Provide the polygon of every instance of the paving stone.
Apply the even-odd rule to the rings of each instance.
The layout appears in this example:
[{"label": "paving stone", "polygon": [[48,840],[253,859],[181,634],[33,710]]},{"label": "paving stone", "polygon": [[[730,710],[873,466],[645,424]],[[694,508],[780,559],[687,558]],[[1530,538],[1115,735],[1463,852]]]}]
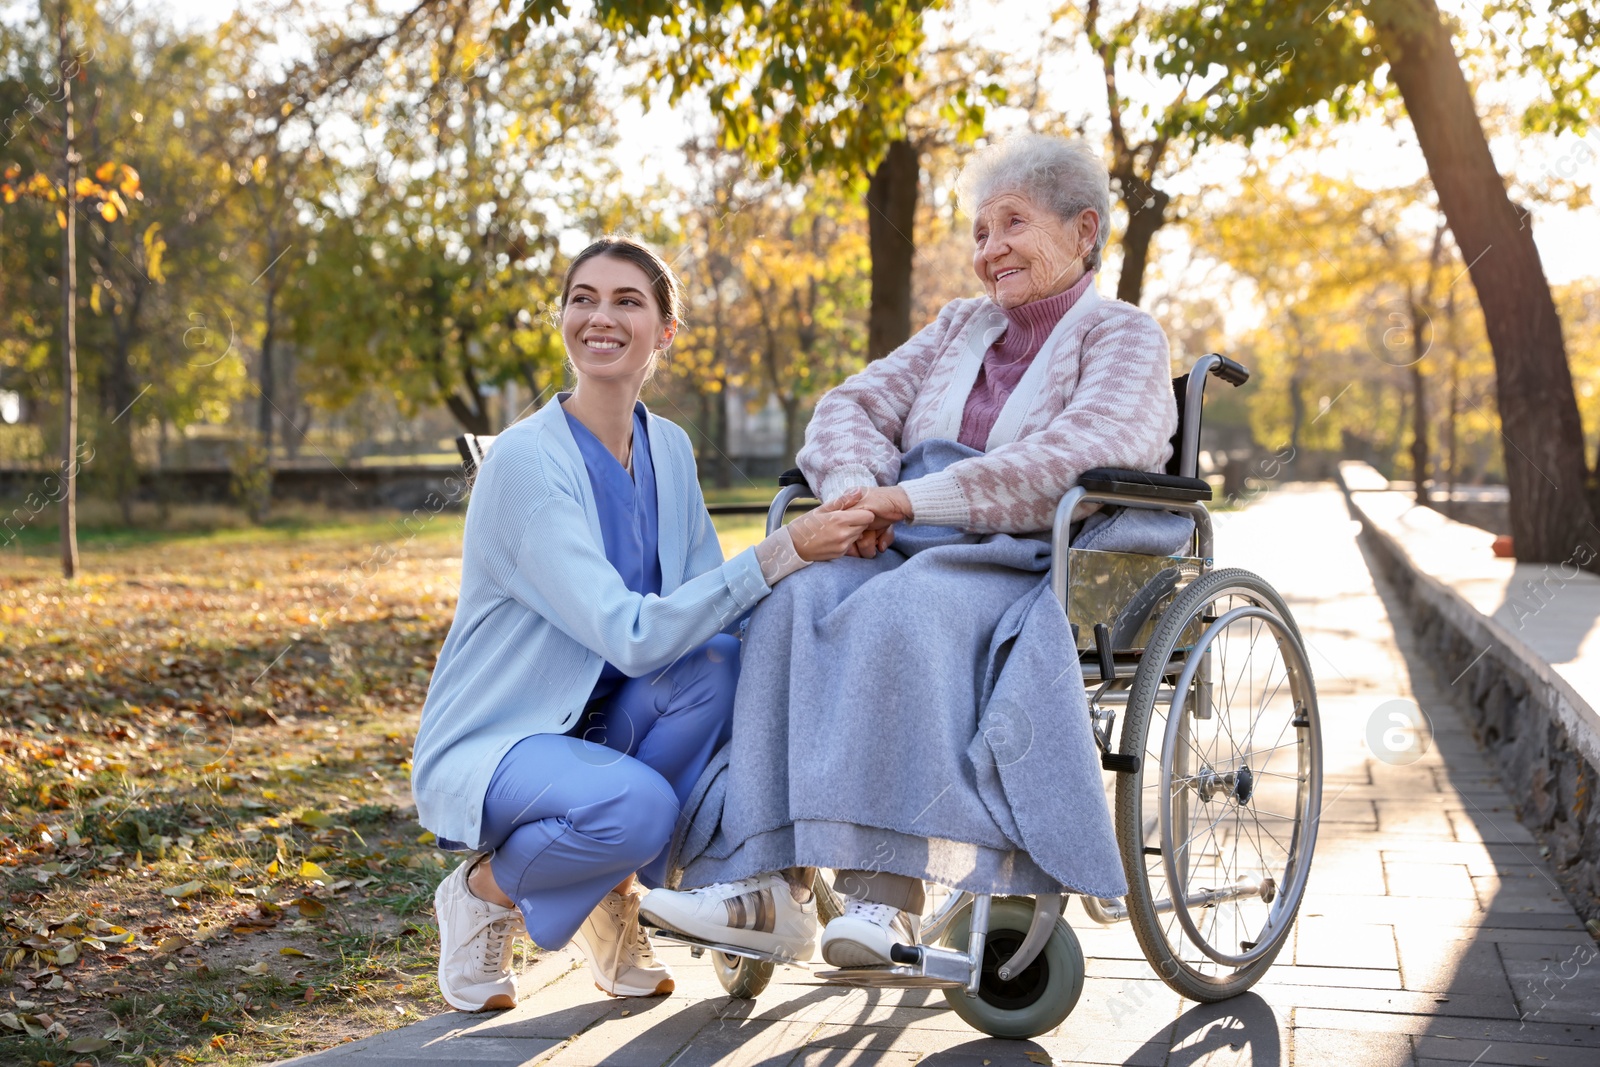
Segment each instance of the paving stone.
[{"label": "paving stone", "polygon": [[1211,1067],[1278,1067],[1289,1063],[1288,1007],[1274,1007],[1269,998],[1251,992],[1221,1003],[1197,1005],[1182,1014],[1175,1024],[1170,1063]]},{"label": "paving stone", "polygon": [[1388,860],[1384,863],[1389,895],[1405,897],[1439,897],[1478,902],[1473,881],[1464,865],[1452,864],[1418,863]]},{"label": "paving stone", "polygon": [[1455,1039],[1429,1035],[1423,1035],[1413,1039],[1419,1067],[1425,1063],[1495,1067],[1510,1065],[1517,1067],[1594,1067],[1597,1058],[1592,1047],[1578,1048],[1536,1043]]},{"label": "paving stone", "polygon": [[1458,841],[1480,841],[1487,844],[1508,844],[1531,848],[1538,847],[1532,834],[1508,813],[1496,813],[1491,817],[1486,813],[1478,811],[1464,812],[1446,812]]},{"label": "paving stone", "polygon": [[1573,948],[1511,944],[1496,946],[1523,1018],[1544,1022],[1600,1023],[1600,946],[1591,944]]},{"label": "paving stone", "polygon": [[1397,929],[1403,987],[1410,991],[1440,994],[1471,994],[1495,997],[1506,1003],[1511,1002],[1509,983],[1493,942],[1479,939],[1444,939],[1436,931]]},{"label": "paving stone", "polygon": [[1263,998],[1284,1010],[1323,1009],[1399,1013],[1445,1018],[1518,1020],[1519,1016],[1515,1006],[1505,994],[1439,993],[1399,990],[1364,991],[1348,987],[1286,986],[1272,985],[1265,978],[1254,990]]},{"label": "paving stone", "polygon": [[1453,828],[1444,806],[1447,797],[1439,793],[1438,796],[1374,801],[1379,827],[1386,835],[1412,835],[1434,838],[1451,836]]},{"label": "paving stone", "polygon": [[729,998],[718,1000],[698,1000],[685,1005],[674,1005],[667,1001],[658,1001],[656,1009],[631,1010],[625,1007],[599,1021],[566,1043],[545,1062],[554,1067],[591,1067],[603,1064],[613,1067],[655,1067],[668,1062],[681,1050],[711,1029],[744,1024],[742,1019],[722,1017]]},{"label": "paving stone", "polygon": [[1303,916],[1298,920],[1294,963],[1302,965],[1361,968],[1398,969],[1393,927],[1388,925],[1363,925],[1324,916]]},{"label": "paving stone", "polygon": [[1407,1035],[1390,1033],[1367,1033],[1342,1027],[1338,1029],[1321,1029],[1296,1026],[1292,1034],[1294,1064],[1318,1067],[1340,1065],[1358,1065],[1362,1067],[1415,1067],[1411,1043]]},{"label": "paving stone", "polygon": [[1594,1049],[1600,1049],[1600,1027],[1581,1025],[1546,1023],[1538,1020],[1445,1018],[1414,1014],[1394,1014],[1371,1011],[1354,1012],[1336,1009],[1305,1008],[1296,1010],[1294,1022],[1297,1028],[1303,1026],[1319,1029],[1363,1029],[1369,1031],[1447,1038],[1454,1040],[1500,1043],[1540,1044],[1587,1050],[1589,1067],[1595,1062]]},{"label": "paving stone", "polygon": [[1565,916],[1573,914],[1571,906],[1559,889],[1543,878],[1505,879],[1480,877],[1473,880],[1485,908],[1492,913],[1512,911],[1522,914],[1528,913]]}]

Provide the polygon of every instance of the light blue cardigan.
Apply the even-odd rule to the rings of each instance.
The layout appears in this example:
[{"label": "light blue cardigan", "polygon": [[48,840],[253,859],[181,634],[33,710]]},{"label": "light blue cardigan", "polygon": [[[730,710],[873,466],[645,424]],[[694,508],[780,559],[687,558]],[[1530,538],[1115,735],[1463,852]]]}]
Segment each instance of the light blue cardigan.
[{"label": "light blue cardigan", "polygon": [[662,596],[632,593],[605,557],[600,521],[586,467],[559,403],[564,395],[497,437],[476,480],[465,523],[462,582],[456,613],[437,661],[414,746],[412,784],[420,823],[441,838],[477,846],[484,794],[501,757],[519,740],[535,734],[565,732],[577,721],[607,660],[632,677],[654,672],[730,625],[769,592],[752,548],[725,562],[698,484],[690,439],[678,425],[646,413],[657,484]]}]

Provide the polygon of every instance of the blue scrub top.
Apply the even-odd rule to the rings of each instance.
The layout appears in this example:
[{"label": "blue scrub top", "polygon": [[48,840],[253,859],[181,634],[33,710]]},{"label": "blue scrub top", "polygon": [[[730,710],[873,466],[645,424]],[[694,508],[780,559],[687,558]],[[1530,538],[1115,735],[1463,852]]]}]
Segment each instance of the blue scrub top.
[{"label": "blue scrub top", "polygon": [[[586,467],[598,510],[606,556],[629,590],[642,595],[661,595],[662,579],[659,550],[657,489],[643,405],[635,405],[631,475],[590,430],[569,412],[563,411]],[[609,695],[626,676],[608,661],[604,667],[590,700]]]}]

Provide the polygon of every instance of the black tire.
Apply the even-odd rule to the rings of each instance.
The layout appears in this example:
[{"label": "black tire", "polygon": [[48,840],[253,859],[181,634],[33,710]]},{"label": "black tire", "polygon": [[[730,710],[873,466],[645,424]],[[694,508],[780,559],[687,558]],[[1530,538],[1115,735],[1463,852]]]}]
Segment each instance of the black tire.
[{"label": "black tire", "polygon": [[[1321,787],[1320,728],[1315,691],[1300,635],[1282,598],[1262,578],[1237,568],[1203,574],[1178,595],[1157,624],[1133,682],[1120,737],[1120,753],[1141,757],[1139,772],[1117,775],[1117,834],[1129,886],[1128,915],[1144,954],[1163,981],[1185,997],[1204,1003],[1226,999],[1249,989],[1271,965],[1287,940],[1297,913],[1314,850]],[[1216,631],[1206,645],[1212,677],[1207,716],[1199,719],[1190,710],[1200,698],[1198,680],[1185,688],[1181,703],[1174,687],[1203,632],[1236,607],[1247,611]],[[1252,879],[1259,892],[1157,912],[1158,900],[1183,899],[1241,881]],[[1255,653],[1259,647],[1268,663],[1257,683]],[[1172,766],[1168,794],[1161,789],[1164,760]],[[1256,744],[1257,730],[1261,728],[1274,739],[1265,749]],[[1282,664],[1282,679],[1272,686],[1274,655]],[[1230,650],[1238,679],[1230,689]],[[1171,871],[1179,891],[1169,891]],[[1183,711],[1173,724],[1174,704]]]},{"label": "black tire", "polygon": [[712,950],[708,950],[715,974],[729,996],[744,999],[753,999],[761,994],[770,982],[775,970],[774,963]]},{"label": "black tire", "polygon": [[[962,989],[944,989],[945,998],[956,1015],[981,1032],[998,1038],[1027,1039],[1050,1032],[1060,1025],[1075,1007],[1084,985],[1085,963],[1080,944],[1064,918],[1058,917],[1050,937],[1037,959],[1013,979],[1002,983],[997,976],[998,968],[1011,957],[1026,935],[1034,910],[1034,900],[1021,897],[995,897],[992,902],[989,929],[984,950],[983,974],[978,995],[972,998]],[[942,942],[948,947],[966,951],[970,932],[972,909],[969,905],[954,918]]]}]

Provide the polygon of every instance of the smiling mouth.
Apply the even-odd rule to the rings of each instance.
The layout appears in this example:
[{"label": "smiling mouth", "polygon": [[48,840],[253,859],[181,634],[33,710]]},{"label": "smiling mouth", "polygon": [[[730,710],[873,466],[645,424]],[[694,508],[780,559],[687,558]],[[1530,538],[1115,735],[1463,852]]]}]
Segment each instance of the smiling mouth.
[{"label": "smiling mouth", "polygon": [[1022,271],[1022,268],[1010,268],[995,275],[995,281],[997,282]]},{"label": "smiling mouth", "polygon": [[623,342],[615,338],[603,337],[586,340],[584,343],[592,349],[602,351],[613,351],[624,347]]}]

